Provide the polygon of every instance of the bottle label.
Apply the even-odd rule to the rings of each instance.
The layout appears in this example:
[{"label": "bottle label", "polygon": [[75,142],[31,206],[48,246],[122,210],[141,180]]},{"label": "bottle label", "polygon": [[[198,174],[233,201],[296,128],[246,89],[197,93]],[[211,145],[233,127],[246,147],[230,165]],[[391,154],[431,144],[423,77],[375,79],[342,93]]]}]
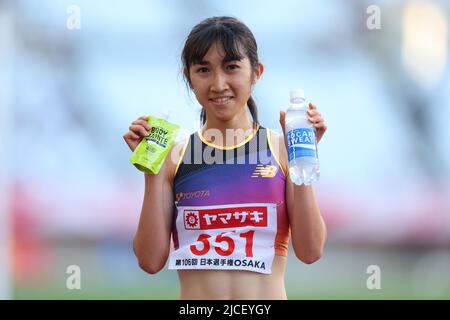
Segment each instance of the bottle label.
[{"label": "bottle label", "polygon": [[169,138],[169,130],[166,129],[162,127],[154,126],[152,126],[148,136],[144,138],[146,139],[148,144],[153,143],[166,149]]},{"label": "bottle label", "polygon": [[316,144],[316,140],[315,131],[311,128],[298,128],[292,130],[287,133],[288,155],[289,161],[297,158],[304,157],[317,157]]}]

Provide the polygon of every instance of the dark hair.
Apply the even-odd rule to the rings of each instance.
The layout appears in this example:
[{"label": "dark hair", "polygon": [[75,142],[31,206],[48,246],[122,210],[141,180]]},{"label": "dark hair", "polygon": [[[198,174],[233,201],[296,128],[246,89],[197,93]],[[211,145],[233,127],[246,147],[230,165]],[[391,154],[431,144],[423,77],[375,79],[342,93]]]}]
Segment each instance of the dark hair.
[{"label": "dark hair", "polygon": [[[182,53],[183,74],[191,89],[192,87],[189,74],[189,67],[193,64],[200,62],[213,44],[217,42],[221,43],[225,52],[224,60],[241,60],[243,57],[240,51],[240,47],[244,50],[244,54],[249,58],[252,69],[257,68],[259,64],[256,41],[250,29],[243,23],[236,18],[225,16],[220,17],[212,17],[204,20],[195,26],[191,31],[186,40]],[[257,108],[256,104],[251,95],[247,103],[253,119],[254,128],[259,124]],[[201,110],[200,122],[204,124],[206,120],[205,108]]]}]

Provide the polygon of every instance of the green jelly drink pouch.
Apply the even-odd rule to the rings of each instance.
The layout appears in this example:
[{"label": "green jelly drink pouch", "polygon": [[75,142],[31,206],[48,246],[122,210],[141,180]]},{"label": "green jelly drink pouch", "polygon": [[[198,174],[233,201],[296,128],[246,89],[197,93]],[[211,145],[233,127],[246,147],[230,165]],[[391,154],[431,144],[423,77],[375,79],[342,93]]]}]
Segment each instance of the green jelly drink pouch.
[{"label": "green jelly drink pouch", "polygon": [[149,133],[138,145],[131,156],[130,161],[138,170],[151,174],[156,174],[159,172],[166,157],[177,136],[179,130],[179,126],[171,123],[166,120],[154,117],[149,117],[148,122],[151,127]]}]

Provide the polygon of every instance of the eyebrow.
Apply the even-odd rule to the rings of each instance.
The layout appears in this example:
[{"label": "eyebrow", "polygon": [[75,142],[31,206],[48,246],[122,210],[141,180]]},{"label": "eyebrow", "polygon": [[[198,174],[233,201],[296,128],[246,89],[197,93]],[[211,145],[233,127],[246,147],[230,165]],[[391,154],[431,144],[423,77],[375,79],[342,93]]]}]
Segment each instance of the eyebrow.
[{"label": "eyebrow", "polygon": [[[223,64],[226,63],[233,61],[240,61],[244,58],[237,56],[232,56],[230,57],[225,57],[222,62]],[[203,66],[211,64],[210,63],[210,62],[206,60],[197,60],[199,61],[195,61],[194,64],[203,65]]]}]

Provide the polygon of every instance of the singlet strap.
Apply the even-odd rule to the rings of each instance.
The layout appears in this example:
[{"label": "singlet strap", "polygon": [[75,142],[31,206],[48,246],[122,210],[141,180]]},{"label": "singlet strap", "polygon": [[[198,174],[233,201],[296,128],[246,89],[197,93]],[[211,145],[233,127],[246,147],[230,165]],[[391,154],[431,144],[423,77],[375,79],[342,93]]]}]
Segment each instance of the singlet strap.
[{"label": "singlet strap", "polygon": [[273,156],[278,164],[284,176],[285,177],[286,177],[286,173],[284,169],[279,160],[279,158],[275,152],[271,141],[271,134],[269,128],[266,129],[267,135],[267,137],[268,145],[270,149]]},{"label": "singlet strap", "polygon": [[185,152],[186,152],[187,147],[189,144],[191,138],[189,135],[185,140],[182,151],[178,160],[178,162],[174,172],[173,177],[175,177],[178,171],[179,167],[183,160]]}]

